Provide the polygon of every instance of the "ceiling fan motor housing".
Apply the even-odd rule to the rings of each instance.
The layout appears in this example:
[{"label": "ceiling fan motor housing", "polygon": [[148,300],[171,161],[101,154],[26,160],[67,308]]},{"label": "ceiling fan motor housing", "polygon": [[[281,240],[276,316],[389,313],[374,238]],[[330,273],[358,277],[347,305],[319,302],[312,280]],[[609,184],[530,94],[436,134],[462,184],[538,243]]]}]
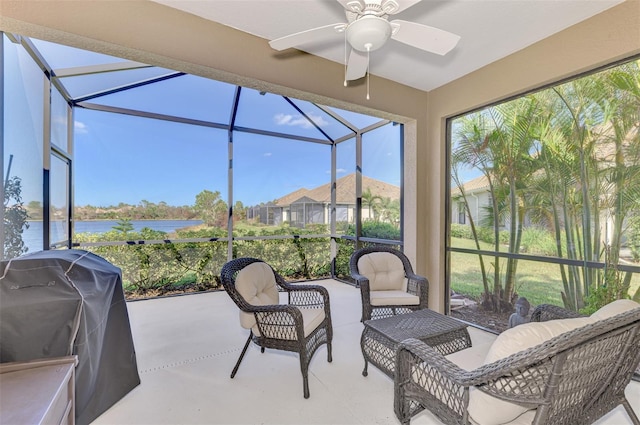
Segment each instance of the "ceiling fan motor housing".
[{"label": "ceiling fan motor housing", "polygon": [[392,29],[390,24],[386,19],[373,15],[365,15],[350,23],[346,30],[346,36],[349,43],[354,49],[365,52],[369,51],[373,51],[381,47],[391,37]]}]

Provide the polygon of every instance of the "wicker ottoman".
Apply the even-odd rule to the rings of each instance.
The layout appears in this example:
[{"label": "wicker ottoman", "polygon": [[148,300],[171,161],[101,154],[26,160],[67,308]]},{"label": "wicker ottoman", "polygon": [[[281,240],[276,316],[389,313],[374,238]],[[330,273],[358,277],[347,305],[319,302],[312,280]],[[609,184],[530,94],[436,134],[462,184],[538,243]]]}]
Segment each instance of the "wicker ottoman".
[{"label": "wicker ottoman", "polygon": [[437,350],[445,356],[471,346],[471,341],[466,324],[428,309],[423,309],[411,313],[403,314],[381,319],[364,321],[364,328],[361,338],[361,347],[365,363],[362,374],[367,377],[369,361],[390,377],[394,379],[396,350],[399,343],[408,338],[415,338],[424,342]]}]

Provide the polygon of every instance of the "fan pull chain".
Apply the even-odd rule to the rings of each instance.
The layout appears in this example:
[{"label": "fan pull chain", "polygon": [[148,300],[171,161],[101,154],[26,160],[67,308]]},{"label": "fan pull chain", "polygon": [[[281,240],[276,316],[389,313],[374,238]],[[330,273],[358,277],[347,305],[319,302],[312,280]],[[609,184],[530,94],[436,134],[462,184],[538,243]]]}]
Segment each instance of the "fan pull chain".
[{"label": "fan pull chain", "polygon": [[347,81],[347,67],[348,63],[347,52],[347,34],[345,29],[344,34],[344,60],[345,66],[344,64],[345,70],[344,88],[345,86],[346,88],[348,84]]},{"label": "fan pull chain", "polygon": [[370,45],[367,45],[367,90],[366,99],[369,100],[370,98],[370,90],[369,92],[370,84],[370,69],[369,71],[370,63]]}]

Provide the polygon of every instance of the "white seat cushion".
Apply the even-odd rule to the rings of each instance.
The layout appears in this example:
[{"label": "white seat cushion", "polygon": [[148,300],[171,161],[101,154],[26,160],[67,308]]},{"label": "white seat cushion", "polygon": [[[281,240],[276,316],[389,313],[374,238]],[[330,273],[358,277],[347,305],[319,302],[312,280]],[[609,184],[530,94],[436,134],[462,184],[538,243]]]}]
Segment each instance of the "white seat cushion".
[{"label": "white seat cushion", "polygon": [[[503,425],[531,425],[535,417],[536,411],[537,410],[533,409],[525,412],[513,420]],[[471,418],[470,419],[471,424],[476,425],[480,425]]]},{"label": "white seat cushion", "polygon": [[[304,336],[306,337],[312,333],[325,319],[325,312],[323,308],[299,308],[303,318]],[[292,340],[296,340],[297,336],[292,321],[291,326],[285,326],[282,324],[269,325],[262,322],[262,326],[266,336],[281,339]],[[252,328],[253,333],[259,337],[261,334],[256,323]]]},{"label": "white seat cushion", "polygon": [[[279,296],[274,275],[272,269],[265,262],[255,262],[242,269],[236,276],[235,285],[237,290],[247,303],[258,306],[265,305],[273,305],[279,303]],[[240,311],[240,320],[241,326],[247,329],[251,329],[256,323],[254,314],[247,313]]]},{"label": "white seat cushion", "polygon": [[419,297],[400,290],[383,290],[381,291],[370,291],[370,302],[372,306],[391,305],[419,305],[420,301]]},{"label": "white seat cushion", "polygon": [[392,290],[406,291],[406,283],[404,266],[401,259],[397,256],[388,252],[374,252],[362,256],[358,261],[358,272],[369,280],[369,286],[371,291]]}]

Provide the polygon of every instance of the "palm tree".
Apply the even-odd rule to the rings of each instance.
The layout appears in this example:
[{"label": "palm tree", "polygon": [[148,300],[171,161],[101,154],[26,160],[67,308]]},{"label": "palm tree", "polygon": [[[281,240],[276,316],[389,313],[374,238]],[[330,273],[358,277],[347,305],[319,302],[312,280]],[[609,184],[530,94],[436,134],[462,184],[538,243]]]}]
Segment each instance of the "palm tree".
[{"label": "palm tree", "polygon": [[362,194],[362,207],[367,206],[368,210],[368,219],[370,219],[373,211],[373,217],[377,222],[377,207],[380,201],[381,201],[381,197],[377,195],[373,195],[370,188],[366,188]]},{"label": "palm tree", "polygon": [[[463,201],[466,213],[477,250],[481,251],[480,239],[474,218],[469,206],[469,203],[464,185],[460,177],[460,169],[466,166],[473,168],[478,166],[485,170],[485,164],[483,154],[476,148],[482,145],[485,138],[485,127],[482,114],[472,114],[459,121],[459,125],[456,132],[457,143],[451,155],[451,176],[454,184],[460,192],[460,197]],[[484,292],[485,305],[493,305],[489,301],[492,292],[489,287],[489,282],[485,262],[482,254],[478,254]],[[497,265],[499,259],[496,256],[495,260]],[[495,270],[499,270],[498,264]]]},{"label": "palm tree", "polygon": [[613,159],[604,163],[609,166],[601,167],[602,180],[608,189],[604,207],[610,212],[612,227],[611,238],[606,244],[607,264],[613,265],[614,269],[605,271],[601,285],[615,287],[618,293],[615,299],[628,292],[632,273],[627,273],[624,280],[617,270],[624,231],[624,227],[628,217],[640,207],[640,61],[635,61],[612,70],[605,74],[605,90],[607,94],[603,106],[607,128],[600,140],[606,147],[614,147]]},{"label": "palm tree", "polygon": [[400,221],[400,205],[399,200],[394,200],[389,197],[380,197],[380,202],[376,204],[379,209],[379,213],[382,220],[392,224],[397,227]]},{"label": "palm tree", "polygon": [[[577,258],[574,227],[575,219],[575,214],[579,209],[576,192],[579,188],[579,174],[574,172],[577,166],[578,158],[568,150],[565,135],[552,119],[558,115],[559,99],[552,91],[546,91],[537,95],[544,110],[538,123],[537,137],[540,142],[534,155],[542,172],[535,175],[531,182],[530,188],[532,209],[532,215],[537,222],[546,224],[552,230],[556,244],[556,255],[560,258]],[[564,292],[563,296],[565,307],[573,306],[577,309],[575,296],[578,285],[580,271],[578,267],[559,264],[560,271]]]},{"label": "palm tree", "polygon": [[[519,254],[524,220],[549,228],[555,236],[557,256],[583,262],[584,265],[559,265],[563,283],[563,298],[565,307],[578,310],[584,307],[592,290],[614,285],[620,297],[628,291],[631,273],[621,277],[613,268],[617,269],[626,224],[640,208],[640,60],[607,71],[577,80],[468,115],[456,121],[454,125],[456,139],[452,151],[452,180],[461,189],[460,195],[467,205],[463,184],[458,177],[458,167],[467,166],[481,171],[488,181],[491,200],[487,225],[493,228],[495,252],[500,252],[499,233],[502,218],[509,229],[509,253]],[[490,295],[484,271],[485,299],[489,296],[494,309],[507,308],[515,289],[517,258],[507,258],[503,277],[497,255],[494,264],[493,287]],[[587,264],[603,262],[607,262],[604,273]],[[605,224],[609,226],[606,234],[603,229]],[[476,231],[472,230],[478,247]]]},{"label": "palm tree", "polygon": [[[637,62],[575,81],[536,95],[545,106],[546,118],[537,135],[542,144],[537,158],[545,172],[539,183],[537,203],[539,209],[549,208],[554,223],[558,256],[563,257],[560,228],[564,229],[566,257],[577,260],[599,262],[605,257],[607,268],[618,263],[624,224],[631,211],[638,208],[640,196],[640,162],[638,134],[640,88],[638,66]],[[592,268],[560,265],[564,288],[563,294],[564,306],[577,310],[583,308],[591,290],[610,283],[618,284],[619,278],[616,273],[600,273]],[[611,239],[604,239],[600,217],[609,216]],[[631,275],[625,277],[627,288]],[[546,193],[547,199],[541,203]]]},{"label": "palm tree", "polygon": [[[528,206],[527,193],[528,183],[535,170],[535,163],[532,156],[535,138],[534,132],[539,114],[539,105],[534,96],[526,96],[488,109],[493,122],[495,129],[491,134],[487,149],[492,149],[493,165],[493,171],[498,191],[494,192],[494,204],[499,197],[495,194],[503,196],[508,202],[507,211],[509,215],[509,254],[519,254],[525,215]],[[515,292],[517,258],[509,257],[506,262],[504,285],[500,293],[494,292],[494,296],[501,301],[500,310],[512,311],[512,298]]]}]

